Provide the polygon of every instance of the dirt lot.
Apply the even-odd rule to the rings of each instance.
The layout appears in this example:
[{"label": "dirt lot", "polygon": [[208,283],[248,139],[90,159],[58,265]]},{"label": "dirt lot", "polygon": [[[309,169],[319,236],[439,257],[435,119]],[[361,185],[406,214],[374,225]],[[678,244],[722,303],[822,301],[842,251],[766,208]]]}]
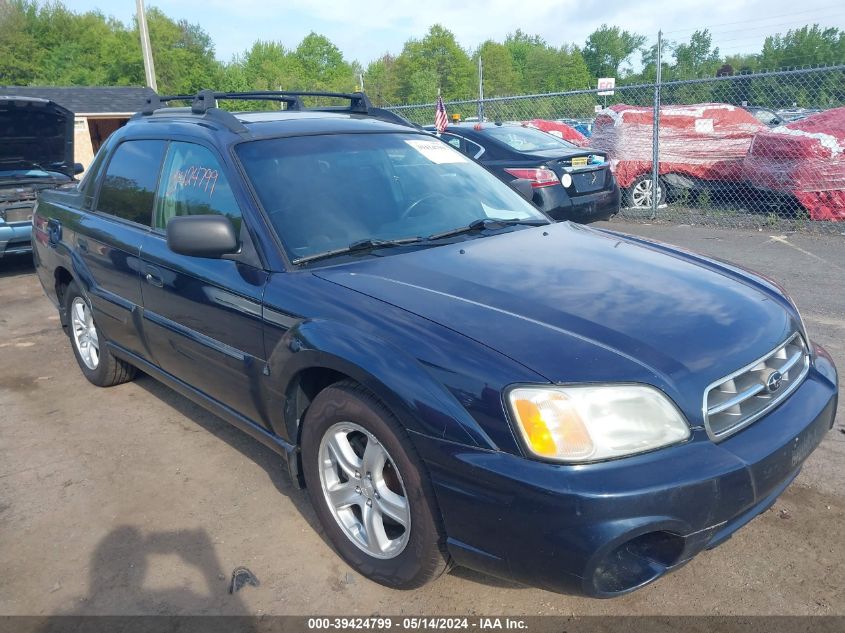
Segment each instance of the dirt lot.
[{"label": "dirt lot", "polygon": [[[0,539],[0,614],[526,614],[845,614],[841,591],[845,584],[845,416],[841,404],[836,426],[809,460],[803,472],[775,506],[714,551],[704,553],[683,569],[632,595],[607,602],[541,591],[457,569],[424,589],[409,593],[389,590],[352,573],[323,540],[305,492],[293,488],[272,452],[148,377],[106,391],[89,385],[79,372],[57,319],[27,261],[0,260]],[[614,224],[610,227],[653,237],[731,260],[779,279],[800,305],[812,336],[832,353],[842,370],[845,364],[845,237],[785,236],[757,231],[733,232],[691,227]],[[242,564],[250,568],[262,583],[231,596],[226,591],[232,569]]]}]

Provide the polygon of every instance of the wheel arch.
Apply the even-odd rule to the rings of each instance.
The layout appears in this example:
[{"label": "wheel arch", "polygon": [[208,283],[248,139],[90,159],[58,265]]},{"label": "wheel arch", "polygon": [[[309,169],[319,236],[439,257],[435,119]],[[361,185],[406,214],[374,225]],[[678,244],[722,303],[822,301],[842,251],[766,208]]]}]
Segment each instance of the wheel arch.
[{"label": "wheel arch", "polygon": [[439,383],[415,358],[387,342],[357,331],[346,325],[328,321],[312,321],[299,324],[285,335],[269,360],[270,373],[275,376],[277,403],[272,403],[272,409],[281,413],[273,419],[274,432],[298,445],[302,421],[309,405],[320,391],[342,380],[351,380],[363,386],[384,404],[406,429],[422,434],[449,439],[462,443],[493,448],[493,444],[469,413],[443,384]]},{"label": "wheel arch", "polygon": [[57,299],[60,322],[63,329],[67,332],[68,323],[66,305],[66,296],[67,288],[75,281],[74,277],[68,269],[60,265],[55,268],[53,275],[54,279],[54,291]]}]

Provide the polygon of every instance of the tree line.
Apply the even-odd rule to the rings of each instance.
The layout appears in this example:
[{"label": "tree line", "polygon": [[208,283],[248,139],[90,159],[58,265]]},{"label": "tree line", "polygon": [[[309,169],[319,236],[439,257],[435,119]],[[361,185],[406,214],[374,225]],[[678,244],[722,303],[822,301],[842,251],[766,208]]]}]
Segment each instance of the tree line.
[{"label": "tree line", "polygon": [[[357,90],[362,79],[367,93],[380,105],[432,102],[439,92],[447,100],[476,98],[478,91],[478,60],[483,60],[483,93],[488,97],[594,88],[598,77],[615,76],[619,85],[653,81],[656,75],[656,48],[645,36],[604,24],[588,36],[583,45],[567,44],[557,47],[540,38],[517,29],[500,42],[487,40],[471,51],[461,46],[451,31],[435,23],[422,38],[408,40],[398,54],[386,53],[366,65],[348,59],[326,36],[311,32],[295,46],[280,42],[259,41],[227,62],[217,60],[212,38],[197,24],[171,18],[157,8],[149,8],[147,18],[160,93],[192,93],[209,86],[228,91],[272,89],[346,91]],[[136,22],[127,25],[98,11],[74,12],[59,1],[42,3],[37,0],[0,0],[0,85],[144,85],[145,78]],[[664,80],[702,78],[807,65],[836,64],[845,60],[845,31],[811,25],[767,37],[759,54],[722,55],[706,29],[693,32],[688,41],[664,41],[661,72]],[[638,51],[642,54],[641,70],[632,70]]]}]

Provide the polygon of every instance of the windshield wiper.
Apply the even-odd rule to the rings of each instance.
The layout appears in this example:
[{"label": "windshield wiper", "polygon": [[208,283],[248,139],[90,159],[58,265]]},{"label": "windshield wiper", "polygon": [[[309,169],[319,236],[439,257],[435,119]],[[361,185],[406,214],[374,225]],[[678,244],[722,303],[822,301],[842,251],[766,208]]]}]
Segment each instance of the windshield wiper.
[{"label": "windshield wiper", "polygon": [[480,218],[464,226],[428,236],[426,240],[433,240],[460,235],[466,233],[488,229],[495,229],[518,225],[538,226],[550,224],[548,221],[540,219],[522,219]]},{"label": "windshield wiper", "polygon": [[292,260],[292,264],[299,264],[314,261],[339,255],[372,250],[380,248],[387,248],[405,245],[423,241],[423,238],[417,237],[410,237],[401,239],[389,240],[368,238],[355,241],[345,247],[305,256]]}]

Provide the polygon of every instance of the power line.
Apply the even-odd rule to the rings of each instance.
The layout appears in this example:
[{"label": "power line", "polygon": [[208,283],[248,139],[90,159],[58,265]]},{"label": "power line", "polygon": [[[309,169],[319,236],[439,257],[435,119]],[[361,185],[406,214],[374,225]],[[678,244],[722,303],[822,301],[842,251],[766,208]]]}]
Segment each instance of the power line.
[{"label": "power line", "polygon": [[[771,36],[782,35],[786,32],[799,29],[809,25],[805,23],[785,23],[765,25],[743,29],[711,32],[711,45],[718,49],[720,53],[760,46],[762,41]],[[845,16],[845,13],[832,13],[827,17],[834,18]],[[743,32],[743,36],[724,37],[724,35],[736,34]],[[673,41],[674,46],[687,44],[683,41]],[[762,31],[758,33],[749,33],[749,31]]]},{"label": "power line", "polygon": [[708,25],[708,26],[673,30],[664,32],[664,35],[671,33],[692,32],[698,30],[710,29],[715,27],[739,25],[744,24],[753,23],[757,24],[761,22],[787,17],[791,17],[811,13],[819,13],[828,9],[841,9],[841,4],[830,5],[802,11],[768,16],[745,20]]}]

